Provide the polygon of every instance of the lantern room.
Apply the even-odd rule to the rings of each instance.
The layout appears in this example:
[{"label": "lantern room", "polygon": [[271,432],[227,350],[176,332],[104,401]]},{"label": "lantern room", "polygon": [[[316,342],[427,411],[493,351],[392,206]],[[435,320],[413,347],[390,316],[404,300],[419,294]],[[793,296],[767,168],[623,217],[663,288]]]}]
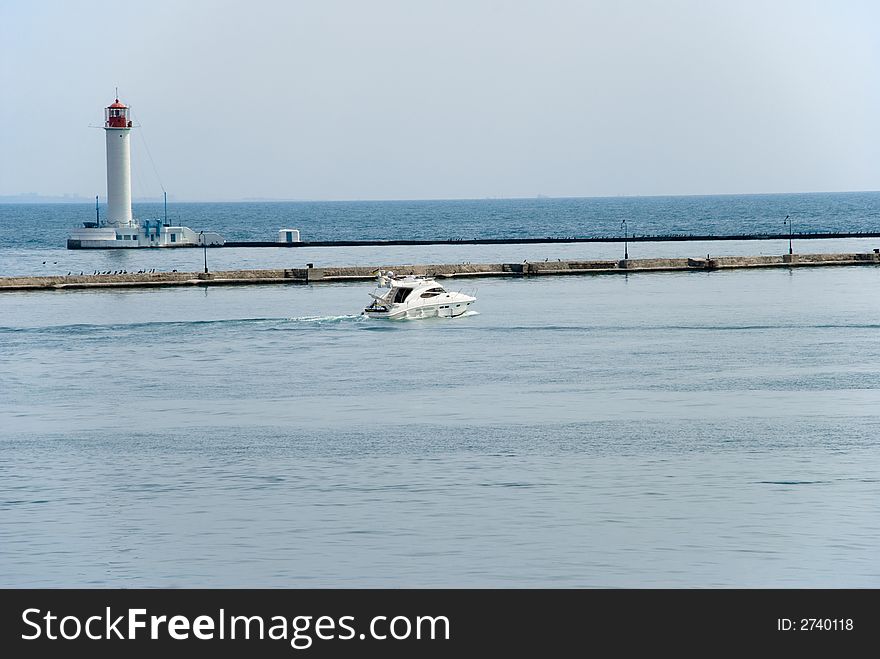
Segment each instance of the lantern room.
[{"label": "lantern room", "polygon": [[112,104],[105,109],[105,128],[132,128],[132,123],[129,119],[129,108],[117,99]]}]

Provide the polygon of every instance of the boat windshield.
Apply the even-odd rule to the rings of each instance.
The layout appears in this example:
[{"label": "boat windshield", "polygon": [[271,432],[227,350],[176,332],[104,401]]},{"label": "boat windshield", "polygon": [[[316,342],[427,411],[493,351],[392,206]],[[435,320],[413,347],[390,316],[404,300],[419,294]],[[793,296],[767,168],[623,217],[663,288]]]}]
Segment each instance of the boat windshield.
[{"label": "boat windshield", "polygon": [[441,287],[434,287],[436,288],[431,288],[423,292],[420,296],[422,298],[429,298],[434,297],[446,291]]},{"label": "boat windshield", "polygon": [[397,304],[404,302],[413,290],[412,288],[406,288],[402,287],[398,288],[394,295],[393,302]]}]

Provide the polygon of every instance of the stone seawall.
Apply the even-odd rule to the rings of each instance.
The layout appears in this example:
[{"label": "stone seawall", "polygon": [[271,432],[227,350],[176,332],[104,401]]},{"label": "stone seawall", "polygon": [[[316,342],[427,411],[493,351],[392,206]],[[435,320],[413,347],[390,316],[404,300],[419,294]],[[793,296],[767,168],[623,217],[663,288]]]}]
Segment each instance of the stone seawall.
[{"label": "stone seawall", "polygon": [[0,291],[29,290],[79,290],[83,289],[207,285],[237,285],[363,281],[374,279],[378,270],[392,271],[396,274],[429,275],[440,278],[485,277],[507,277],[630,273],[721,270],[725,269],[873,265],[880,264],[880,254],[874,252],[851,254],[800,254],[773,256],[655,259],[634,259],[615,261],[544,261],[515,263],[471,264],[392,265],[217,271],[208,273],[180,272],[135,273],[108,275],[84,275],[33,277],[0,277]]}]

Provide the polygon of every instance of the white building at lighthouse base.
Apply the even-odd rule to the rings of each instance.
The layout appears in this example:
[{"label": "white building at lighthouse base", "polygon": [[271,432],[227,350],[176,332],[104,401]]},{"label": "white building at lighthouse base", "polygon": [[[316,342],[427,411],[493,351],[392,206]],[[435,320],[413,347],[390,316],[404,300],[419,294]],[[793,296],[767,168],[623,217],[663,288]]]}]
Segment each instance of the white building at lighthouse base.
[{"label": "white building at lighthouse base", "polygon": [[68,249],[113,249],[163,247],[222,246],[225,241],[219,233],[206,231],[198,232],[184,226],[167,226],[160,220],[133,220],[122,226],[112,226],[102,222],[84,222],[82,228],[74,229],[69,235],[67,242]]}]

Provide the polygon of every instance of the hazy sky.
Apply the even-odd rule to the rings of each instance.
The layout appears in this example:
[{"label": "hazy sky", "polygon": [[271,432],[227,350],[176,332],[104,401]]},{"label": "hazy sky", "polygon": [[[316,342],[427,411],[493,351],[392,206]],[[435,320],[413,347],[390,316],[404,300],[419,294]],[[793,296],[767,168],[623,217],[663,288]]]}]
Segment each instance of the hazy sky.
[{"label": "hazy sky", "polygon": [[193,200],[223,200],[260,197],[292,199],[383,199],[690,194],[742,192],[880,190],[880,3],[872,1],[573,1],[289,0],[240,2],[163,0],[66,1],[0,0],[0,193],[106,195],[103,130],[103,107],[113,101],[115,86],[142,128],[132,138],[134,196],[160,196],[161,188],[145,150],[145,143],[170,197]]}]

